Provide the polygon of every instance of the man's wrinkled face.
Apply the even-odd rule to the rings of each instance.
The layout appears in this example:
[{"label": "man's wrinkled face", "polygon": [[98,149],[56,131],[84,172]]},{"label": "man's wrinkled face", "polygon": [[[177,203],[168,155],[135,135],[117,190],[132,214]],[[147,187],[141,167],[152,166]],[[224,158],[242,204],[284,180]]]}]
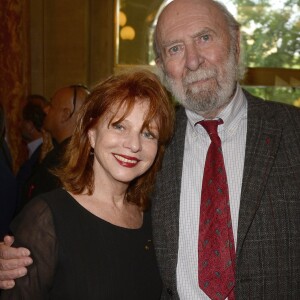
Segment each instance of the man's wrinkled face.
[{"label": "man's wrinkled face", "polygon": [[[208,1],[179,1],[172,2],[162,14],[157,27],[157,42],[161,53],[160,57],[157,61],[158,66],[160,67],[163,79],[178,101],[182,103],[185,107],[202,115],[208,115],[221,109],[231,100],[235,89],[238,71],[238,46],[232,43],[227,23],[224,17],[214,5]],[[202,2],[206,5],[200,5]]]}]

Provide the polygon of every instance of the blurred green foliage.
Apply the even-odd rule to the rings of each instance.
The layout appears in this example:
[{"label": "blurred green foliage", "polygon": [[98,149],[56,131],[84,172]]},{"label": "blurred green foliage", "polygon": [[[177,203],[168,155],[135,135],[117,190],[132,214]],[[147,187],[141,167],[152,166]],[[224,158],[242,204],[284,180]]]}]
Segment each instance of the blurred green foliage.
[{"label": "blurred green foliage", "polygon": [[[242,26],[242,44],[245,62],[248,67],[261,67],[266,68],[270,67],[300,69],[300,7],[299,0],[233,0],[231,1],[237,8],[237,18]],[[294,105],[300,106],[300,87],[245,87],[250,92],[265,99],[283,102]]]}]

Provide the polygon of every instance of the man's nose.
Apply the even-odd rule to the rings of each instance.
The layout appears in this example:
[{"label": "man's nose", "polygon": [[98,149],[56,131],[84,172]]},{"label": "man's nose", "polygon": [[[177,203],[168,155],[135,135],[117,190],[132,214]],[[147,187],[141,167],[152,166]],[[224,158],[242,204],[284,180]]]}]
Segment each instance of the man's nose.
[{"label": "man's nose", "polygon": [[185,54],[186,56],[186,60],[185,65],[186,63],[186,68],[192,71],[196,71],[199,67],[204,61],[204,59],[202,55],[201,56],[201,51],[193,44],[191,44],[186,46],[186,50]]}]

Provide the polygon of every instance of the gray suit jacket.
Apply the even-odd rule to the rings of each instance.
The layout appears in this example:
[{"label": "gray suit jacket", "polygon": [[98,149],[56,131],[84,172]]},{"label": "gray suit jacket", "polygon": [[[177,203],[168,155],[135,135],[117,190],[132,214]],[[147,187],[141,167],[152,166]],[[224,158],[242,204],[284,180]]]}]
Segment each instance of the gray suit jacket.
[{"label": "gray suit jacket", "polygon": [[[300,110],[294,107],[259,99],[245,92],[248,102],[248,117],[245,161],[241,196],[238,228],[236,282],[235,292],[237,299],[300,299]],[[176,271],[178,247],[179,221],[179,205],[184,146],[187,118],[183,108],[179,108],[177,114],[175,135],[166,151],[162,169],[158,176],[156,187],[152,200],[153,231],[157,257],[164,285],[162,299],[179,299],[176,284]]]}]

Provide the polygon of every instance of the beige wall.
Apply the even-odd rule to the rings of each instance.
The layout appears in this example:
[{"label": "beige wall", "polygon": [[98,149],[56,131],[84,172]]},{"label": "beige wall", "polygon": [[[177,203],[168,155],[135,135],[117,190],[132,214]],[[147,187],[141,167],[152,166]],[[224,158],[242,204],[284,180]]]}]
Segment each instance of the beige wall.
[{"label": "beige wall", "polygon": [[30,12],[31,82],[31,93],[38,93],[50,97],[56,89],[62,86],[77,83],[81,83],[91,86],[100,79],[112,73],[114,62],[114,9],[115,5],[113,0],[100,1],[98,0],[30,0]]}]

